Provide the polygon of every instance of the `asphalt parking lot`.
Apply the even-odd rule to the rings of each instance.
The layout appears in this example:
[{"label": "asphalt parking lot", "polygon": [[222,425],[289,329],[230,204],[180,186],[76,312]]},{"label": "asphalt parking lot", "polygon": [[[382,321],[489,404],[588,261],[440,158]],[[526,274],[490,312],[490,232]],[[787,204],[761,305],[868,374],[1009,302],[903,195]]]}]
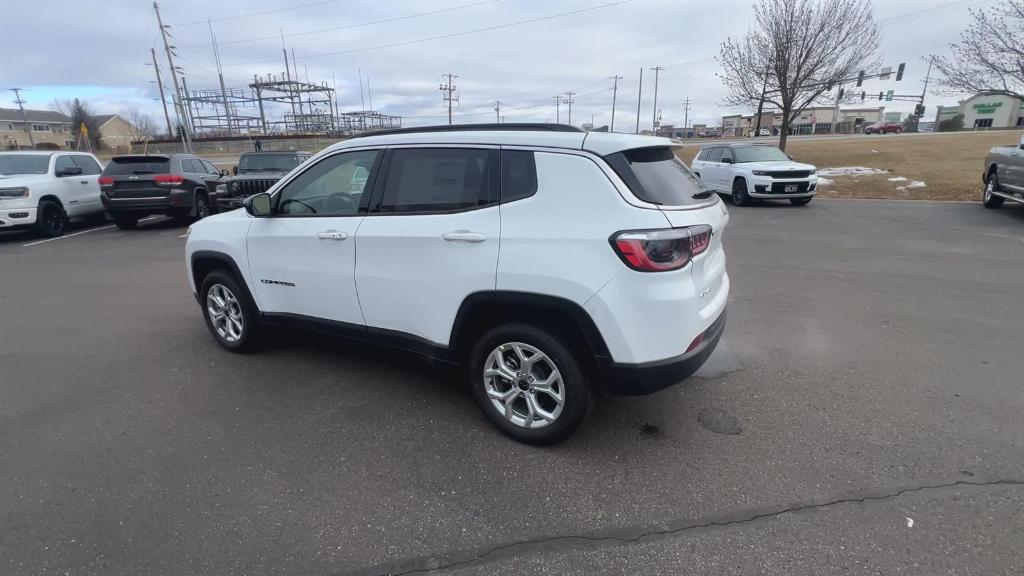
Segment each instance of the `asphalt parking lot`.
[{"label": "asphalt parking lot", "polygon": [[416,360],[305,333],[280,333],[263,352],[247,356],[225,353],[209,336],[185,280],[182,226],[156,219],[129,233],[108,227],[41,244],[21,234],[0,237],[0,574],[411,574],[443,569],[455,574],[1021,574],[1024,570],[1024,384],[1018,362],[1024,349],[1024,208],[988,211],[978,204],[817,200],[804,209],[786,205],[736,208],[725,239],[733,285],[726,337],[700,378],[645,398],[604,398],[584,431],[548,450],[517,444],[490,427],[453,375],[429,370]]}]

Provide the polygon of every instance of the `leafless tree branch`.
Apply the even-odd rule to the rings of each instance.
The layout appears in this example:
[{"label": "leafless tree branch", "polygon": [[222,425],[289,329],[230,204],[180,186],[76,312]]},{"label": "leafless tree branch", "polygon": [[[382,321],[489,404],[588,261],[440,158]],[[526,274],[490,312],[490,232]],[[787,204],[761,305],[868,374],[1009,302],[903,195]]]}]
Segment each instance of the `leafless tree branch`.
[{"label": "leafless tree branch", "polygon": [[972,21],[962,33],[960,41],[950,45],[951,55],[947,57],[936,55],[931,56],[940,76],[935,93],[941,95],[958,95],[966,93],[991,92],[1024,98],[1024,12],[1024,0],[1002,0],[996,7],[983,10],[971,10]]}]

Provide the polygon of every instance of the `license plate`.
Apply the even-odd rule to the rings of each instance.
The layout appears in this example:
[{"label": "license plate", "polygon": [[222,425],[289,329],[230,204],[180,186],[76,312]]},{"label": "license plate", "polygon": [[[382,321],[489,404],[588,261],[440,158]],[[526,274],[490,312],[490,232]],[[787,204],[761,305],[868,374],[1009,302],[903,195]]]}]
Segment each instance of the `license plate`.
[{"label": "license plate", "polygon": [[791,184],[789,185],[785,185],[784,191],[787,193],[793,193],[798,192],[799,188],[799,186],[795,184]]}]

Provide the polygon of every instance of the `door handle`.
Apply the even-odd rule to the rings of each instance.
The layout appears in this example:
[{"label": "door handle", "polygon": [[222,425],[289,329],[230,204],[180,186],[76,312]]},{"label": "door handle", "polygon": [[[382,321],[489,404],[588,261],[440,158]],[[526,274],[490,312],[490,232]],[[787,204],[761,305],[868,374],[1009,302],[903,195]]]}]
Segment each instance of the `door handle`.
[{"label": "door handle", "polygon": [[348,239],[348,234],[344,232],[332,231],[325,231],[317,234],[317,238],[323,240],[334,240],[338,241]]},{"label": "door handle", "polygon": [[482,243],[488,238],[483,234],[462,230],[442,234],[441,238],[446,241],[453,242]]}]

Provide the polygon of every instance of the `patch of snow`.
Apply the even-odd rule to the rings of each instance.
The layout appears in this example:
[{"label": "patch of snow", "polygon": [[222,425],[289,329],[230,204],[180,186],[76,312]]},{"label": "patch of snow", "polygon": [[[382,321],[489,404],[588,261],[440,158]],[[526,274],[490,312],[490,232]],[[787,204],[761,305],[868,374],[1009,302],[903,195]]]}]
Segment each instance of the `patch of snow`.
[{"label": "patch of snow", "polygon": [[816,172],[821,176],[864,176],[882,174],[888,173],[885,171],[880,169],[867,167],[832,167],[820,169]]},{"label": "patch of snow", "polygon": [[832,185],[833,181],[823,177],[819,177],[817,181],[818,185],[821,186]]},{"label": "patch of snow", "polygon": [[926,183],[922,181],[911,181],[907,188],[922,188],[926,187]]},{"label": "patch of snow", "polygon": [[891,177],[887,179],[888,181],[893,182],[904,182],[908,180],[906,177],[897,176],[899,177]]},{"label": "patch of snow", "polygon": [[873,149],[870,151],[873,153],[878,153],[878,151]]}]

